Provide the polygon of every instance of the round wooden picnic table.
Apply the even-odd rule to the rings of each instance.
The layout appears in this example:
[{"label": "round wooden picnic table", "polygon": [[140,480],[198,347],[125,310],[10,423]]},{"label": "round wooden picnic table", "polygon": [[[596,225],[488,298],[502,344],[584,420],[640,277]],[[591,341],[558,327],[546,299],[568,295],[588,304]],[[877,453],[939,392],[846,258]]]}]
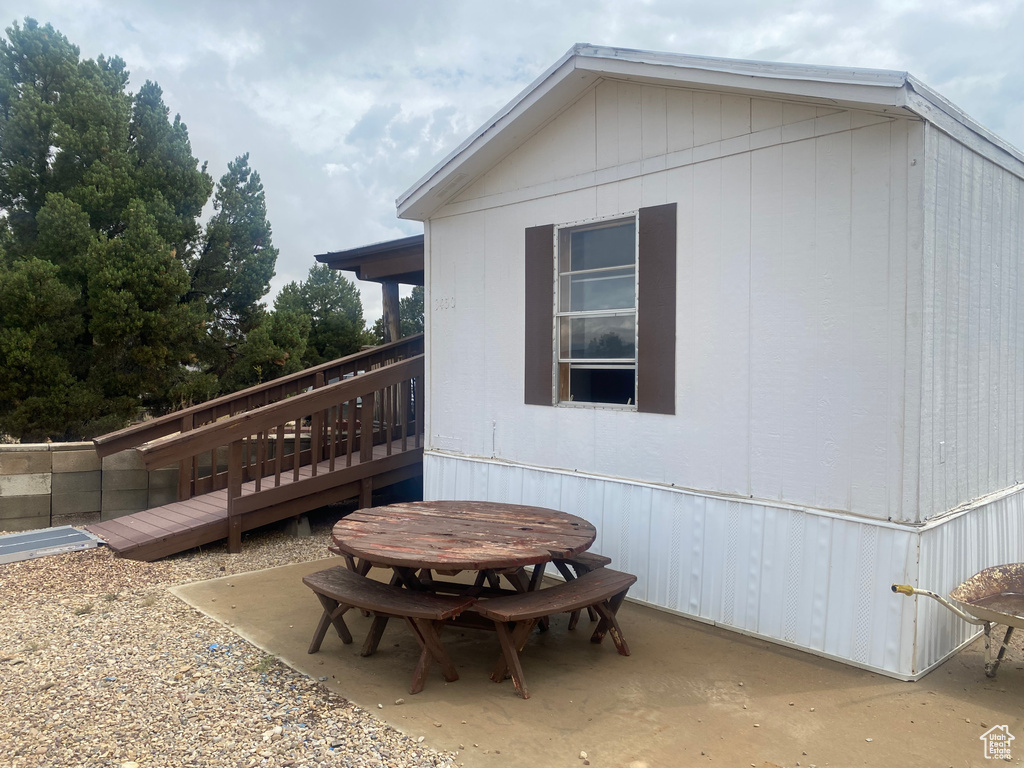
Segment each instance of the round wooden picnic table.
[{"label": "round wooden picnic table", "polygon": [[463,570],[496,571],[546,563],[557,558],[571,558],[588,549],[596,539],[596,528],[582,518],[557,510],[512,504],[474,501],[430,501],[403,503],[357,510],[338,521],[332,531],[333,545],[342,552],[374,564],[400,569],[423,569],[451,573]]}]

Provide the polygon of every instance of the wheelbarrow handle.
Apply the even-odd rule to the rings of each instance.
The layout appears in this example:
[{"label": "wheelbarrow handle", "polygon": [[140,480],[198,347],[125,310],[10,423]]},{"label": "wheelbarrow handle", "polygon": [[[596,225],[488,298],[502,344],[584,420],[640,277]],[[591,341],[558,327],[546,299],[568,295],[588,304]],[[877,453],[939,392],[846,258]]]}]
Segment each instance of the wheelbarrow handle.
[{"label": "wheelbarrow handle", "polygon": [[908,596],[919,595],[925,596],[933,599],[940,603],[963,620],[973,625],[989,627],[990,622],[972,616],[964,611],[933,591],[915,588],[909,585],[902,585],[894,584],[890,586],[894,593],[903,594]]}]

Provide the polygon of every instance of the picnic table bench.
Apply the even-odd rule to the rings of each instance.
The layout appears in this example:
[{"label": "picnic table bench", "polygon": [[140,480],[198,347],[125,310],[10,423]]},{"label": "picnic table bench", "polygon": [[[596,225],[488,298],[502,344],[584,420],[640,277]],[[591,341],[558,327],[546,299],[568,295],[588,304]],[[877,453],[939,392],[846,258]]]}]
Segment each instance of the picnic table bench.
[{"label": "picnic table bench", "polygon": [[329,626],[333,624],[343,643],[352,643],[353,639],[342,615],[352,607],[370,611],[375,621],[360,653],[366,657],[375,653],[388,618],[402,618],[412,631],[422,650],[414,673],[410,693],[422,691],[431,659],[438,663],[446,680],[450,682],[458,679],[458,675],[440,640],[440,630],[446,620],[454,618],[473,604],[474,598],[411,591],[395,585],[378,582],[341,565],[304,576],[303,581],[316,595],[324,609],[308,650],[310,654],[318,652]]},{"label": "picnic table bench", "polygon": [[495,682],[502,682],[510,671],[516,692],[524,699],[529,697],[520,660],[520,654],[533,628],[539,619],[553,614],[593,607],[600,616],[600,622],[591,637],[591,642],[600,643],[609,631],[620,655],[629,656],[630,652],[615,616],[636,576],[606,568],[582,573],[572,580],[545,589],[476,601],[468,610],[492,621],[500,642],[502,654],[491,676]]}]

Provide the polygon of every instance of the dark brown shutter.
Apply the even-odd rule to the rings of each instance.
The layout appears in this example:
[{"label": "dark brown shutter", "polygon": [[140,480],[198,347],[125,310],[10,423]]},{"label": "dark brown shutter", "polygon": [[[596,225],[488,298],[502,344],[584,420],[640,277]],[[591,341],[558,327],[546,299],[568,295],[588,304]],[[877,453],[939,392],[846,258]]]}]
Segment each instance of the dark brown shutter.
[{"label": "dark brown shutter", "polygon": [[675,299],[676,289],[676,203],[642,208],[639,212],[638,303],[638,378],[637,407],[640,412],[675,414],[674,384],[676,339],[675,329],[676,315]]},{"label": "dark brown shutter", "polygon": [[553,327],[554,254],[553,247],[554,224],[527,228],[525,235],[525,372],[524,392],[526,404],[543,405],[552,405]]}]

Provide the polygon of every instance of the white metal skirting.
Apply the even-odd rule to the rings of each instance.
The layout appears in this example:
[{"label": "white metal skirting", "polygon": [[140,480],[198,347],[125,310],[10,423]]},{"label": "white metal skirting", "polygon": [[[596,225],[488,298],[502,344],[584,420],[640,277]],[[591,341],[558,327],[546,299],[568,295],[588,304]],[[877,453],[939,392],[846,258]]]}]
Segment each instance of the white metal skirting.
[{"label": "white metal skirting", "polygon": [[677,613],[905,679],[918,678],[972,637],[973,629],[933,602],[893,595],[891,583],[908,583],[946,592],[986,565],[1024,559],[1021,494],[1016,494],[927,530],[817,510],[727,498],[629,481],[428,451],[424,458],[424,494],[426,499],[471,499],[527,504],[560,509],[590,520],[599,530],[593,550],[612,558],[615,567],[638,575],[629,597]]},{"label": "white metal skirting", "polygon": [[[921,531],[920,586],[945,595],[972,575],[989,566],[1024,561],[1024,493],[1019,492],[997,499]],[[928,670],[943,659],[949,651],[975,636],[981,630],[960,620],[933,600],[919,599],[915,669]]]}]

